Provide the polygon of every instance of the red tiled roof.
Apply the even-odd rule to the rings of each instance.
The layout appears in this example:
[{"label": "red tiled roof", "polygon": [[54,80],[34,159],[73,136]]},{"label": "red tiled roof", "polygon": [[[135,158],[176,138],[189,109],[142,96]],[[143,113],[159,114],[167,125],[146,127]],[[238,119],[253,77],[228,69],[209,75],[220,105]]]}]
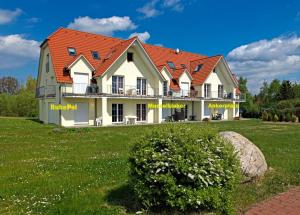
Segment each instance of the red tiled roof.
[{"label": "red tiled roof", "polygon": [[[190,72],[193,78],[192,84],[203,84],[206,79],[215,67],[219,61],[222,57],[223,56],[218,55],[217,56],[209,57],[197,60],[191,61],[190,64]],[[202,66],[200,70],[199,71],[195,71],[195,68],[199,65],[201,65],[202,63]]]},{"label": "red tiled roof", "polygon": [[[66,83],[72,83],[72,80],[68,74],[64,74],[64,68],[71,64],[81,53],[95,69],[95,76],[99,76],[103,74],[127,48],[132,44],[136,37],[126,40],[89,33],[64,28],[60,28],[48,37],[46,42],[48,42],[57,82]],[[213,69],[222,56],[209,57],[193,53],[182,51],[178,53],[173,49],[146,44],[142,44],[145,50],[159,71],[165,66],[170,72],[174,79],[179,78],[184,70],[181,65],[184,64],[191,75],[193,79],[193,84],[202,84]],[[67,49],[68,47],[72,47],[76,49],[77,55],[75,56],[69,56]],[[177,82],[171,81],[170,85],[171,89],[180,89]],[[99,55],[101,59],[99,60],[92,57],[91,51],[98,51]],[[199,72],[192,72],[197,64],[204,64]],[[170,69],[166,61],[172,61],[175,65],[176,69],[174,70]]]},{"label": "red tiled roof", "polygon": [[68,55],[67,47],[72,47],[76,48],[76,52],[84,55],[94,68],[98,68],[101,64],[101,60],[94,59],[91,54],[91,51],[98,51],[99,55],[103,59],[108,52],[110,51],[111,47],[115,46],[121,42],[122,40],[115,38],[98,35],[69,29],[61,28],[48,37],[48,43],[50,51],[57,82],[66,83],[72,83],[72,80],[69,75],[64,75],[63,70],[71,61],[76,59],[76,57]]}]

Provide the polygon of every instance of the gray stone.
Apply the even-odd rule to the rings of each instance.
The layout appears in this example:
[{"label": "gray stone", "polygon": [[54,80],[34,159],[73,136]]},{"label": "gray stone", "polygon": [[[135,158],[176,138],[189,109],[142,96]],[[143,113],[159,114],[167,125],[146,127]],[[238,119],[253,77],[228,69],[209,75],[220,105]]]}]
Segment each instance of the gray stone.
[{"label": "gray stone", "polygon": [[243,136],[238,133],[231,131],[224,131],[226,132],[221,132],[219,133],[222,138],[226,140],[233,145],[234,149],[235,149],[240,160],[241,166],[244,176],[246,176],[246,180],[261,176],[267,171],[268,167],[264,156],[260,149],[249,140]]}]

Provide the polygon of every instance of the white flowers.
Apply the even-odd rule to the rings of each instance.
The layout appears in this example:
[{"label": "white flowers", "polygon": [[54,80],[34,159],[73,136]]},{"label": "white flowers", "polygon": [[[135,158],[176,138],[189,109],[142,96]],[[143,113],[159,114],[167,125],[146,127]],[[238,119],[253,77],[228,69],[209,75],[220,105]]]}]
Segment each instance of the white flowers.
[{"label": "white flowers", "polygon": [[194,180],[195,176],[193,174],[189,173],[188,174],[187,176],[191,179]]}]

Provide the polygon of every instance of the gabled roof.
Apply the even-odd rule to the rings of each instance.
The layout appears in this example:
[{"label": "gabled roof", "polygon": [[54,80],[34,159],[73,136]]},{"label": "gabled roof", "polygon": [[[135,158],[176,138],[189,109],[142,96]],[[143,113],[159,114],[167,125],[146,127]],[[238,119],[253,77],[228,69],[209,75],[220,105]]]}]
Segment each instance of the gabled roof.
[{"label": "gabled roof", "polygon": [[101,76],[119,57],[137,38],[138,37],[133,37],[133,38],[123,41],[122,41],[118,44],[110,49],[110,50],[106,55],[102,61],[102,62],[98,68],[96,70],[95,77]]},{"label": "gabled roof", "polygon": [[[77,53],[83,56],[95,70],[95,76],[101,76],[120,56],[135,40],[139,41],[136,37],[126,40],[95,34],[64,28],[60,28],[52,34],[41,45],[48,44],[50,51],[57,82],[66,83],[72,83],[72,80],[69,74],[63,72],[65,67],[67,67],[79,57],[77,56],[69,56],[67,48],[70,47],[75,48]],[[141,44],[145,52],[150,58],[151,63],[153,62],[160,73],[165,66],[173,78],[174,79],[178,78],[181,76],[185,69],[187,69],[193,80],[192,84],[203,84],[210,73],[222,57],[220,55],[211,57],[183,51],[177,52],[173,49],[146,44]],[[172,80],[170,86],[171,89],[180,89],[176,80]],[[92,56],[91,51],[97,51],[101,59],[94,59]],[[194,68],[198,64],[204,64],[199,72],[193,72]],[[167,63],[169,61],[173,62],[176,68],[177,69],[171,69]],[[186,68],[182,67],[183,63]]]},{"label": "gabled roof", "polygon": [[[218,55],[217,56],[209,57],[196,60],[190,62],[190,72],[193,78],[193,79],[192,83],[197,85],[198,84],[203,84],[209,75],[213,70],[222,57],[223,56]],[[200,70],[199,71],[195,71],[195,69],[198,65],[202,65]]]}]

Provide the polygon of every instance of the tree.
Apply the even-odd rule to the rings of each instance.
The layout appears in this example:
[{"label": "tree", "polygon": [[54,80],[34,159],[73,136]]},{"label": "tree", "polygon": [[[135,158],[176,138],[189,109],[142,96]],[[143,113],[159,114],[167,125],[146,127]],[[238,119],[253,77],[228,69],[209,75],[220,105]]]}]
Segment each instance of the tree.
[{"label": "tree", "polygon": [[2,93],[6,93],[10,95],[16,94],[19,90],[19,83],[17,79],[13,77],[7,76],[9,77],[4,77],[0,78],[0,94]]},{"label": "tree", "polygon": [[282,100],[286,100],[295,98],[295,95],[290,81],[286,80],[283,80],[280,89],[279,98],[277,99]]},{"label": "tree", "polygon": [[32,76],[28,76],[27,78],[26,85],[26,90],[30,92],[35,93],[36,87],[36,78],[35,80]]},{"label": "tree", "polygon": [[278,97],[280,93],[281,83],[278,79],[274,79],[269,86],[268,93],[268,95],[270,102],[274,103],[275,102],[278,100]]},{"label": "tree", "polygon": [[246,95],[246,101],[240,104],[240,109],[243,117],[251,117],[249,118],[255,117],[255,118],[259,116],[259,109],[257,104],[253,102],[255,101],[255,100],[251,93],[248,91],[247,86],[247,79],[242,77],[240,77],[239,80],[239,88],[242,94]]}]

